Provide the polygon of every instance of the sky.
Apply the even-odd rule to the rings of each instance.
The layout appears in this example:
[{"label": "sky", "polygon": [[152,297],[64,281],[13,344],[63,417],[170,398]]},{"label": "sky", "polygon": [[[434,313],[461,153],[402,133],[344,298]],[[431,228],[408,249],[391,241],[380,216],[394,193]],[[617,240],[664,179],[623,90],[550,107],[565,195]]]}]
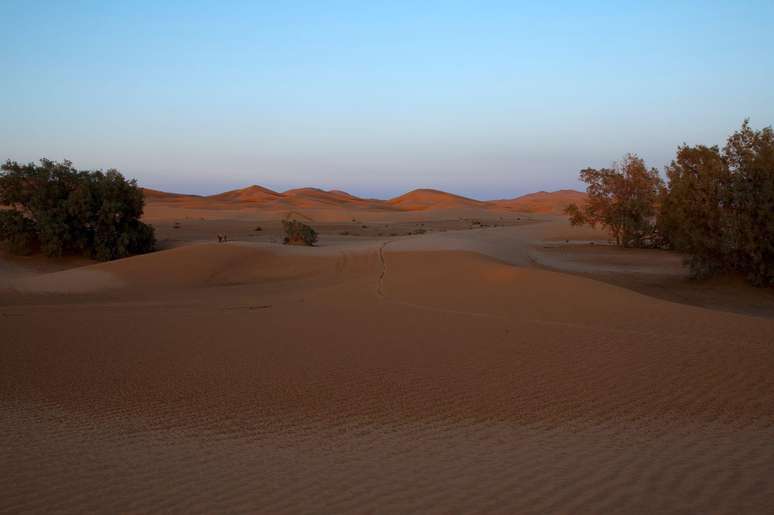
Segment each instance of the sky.
[{"label": "sky", "polygon": [[580,168],[607,166],[631,151],[660,169],[671,161],[678,144],[720,144],[749,117],[754,129],[774,123],[774,1],[525,2],[453,1],[312,1],[236,2],[220,1],[48,2],[0,0],[0,158],[26,162],[42,158],[71,160],[80,169],[116,168],[145,186],[176,192],[207,194],[257,184],[279,190],[307,186],[344,190],[367,197],[388,198],[418,187],[431,187],[481,199],[506,198],[538,190],[582,187],[577,178]]}]

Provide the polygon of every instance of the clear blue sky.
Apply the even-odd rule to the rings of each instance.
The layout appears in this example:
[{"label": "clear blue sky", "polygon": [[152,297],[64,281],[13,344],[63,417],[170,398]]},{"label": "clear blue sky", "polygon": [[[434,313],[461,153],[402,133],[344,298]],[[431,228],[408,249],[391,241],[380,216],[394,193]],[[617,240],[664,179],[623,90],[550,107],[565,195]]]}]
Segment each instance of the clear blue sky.
[{"label": "clear blue sky", "polygon": [[774,1],[554,2],[367,2],[201,2],[47,2],[0,0],[0,5],[0,160],[72,159],[79,168],[117,168],[148,186],[183,192],[210,193],[255,183],[279,189],[302,186],[346,189],[360,195],[387,197],[417,187],[434,187],[480,198],[509,197],[535,190],[579,186],[576,173],[585,166],[604,166],[632,151],[661,169],[681,142],[718,144],[748,116],[754,128],[774,124]]}]

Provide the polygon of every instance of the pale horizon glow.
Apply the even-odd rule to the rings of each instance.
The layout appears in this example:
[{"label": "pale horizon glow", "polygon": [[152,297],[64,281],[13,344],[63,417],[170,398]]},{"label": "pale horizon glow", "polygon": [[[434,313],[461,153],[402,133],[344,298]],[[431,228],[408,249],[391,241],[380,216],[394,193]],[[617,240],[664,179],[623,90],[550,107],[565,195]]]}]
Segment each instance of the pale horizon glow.
[{"label": "pale horizon glow", "polygon": [[3,23],[0,93],[0,158],[26,162],[42,158],[69,159],[80,169],[115,168],[147,187],[180,193],[211,194],[256,184],[279,191],[300,187],[343,190],[362,197],[389,198],[423,186],[484,200],[513,197],[539,190],[582,189],[576,177],[580,168],[607,166],[630,151],[662,170],[680,143],[718,145],[748,117],[755,128],[774,124],[774,3],[769,1],[713,2],[556,2],[551,5],[511,2],[394,2],[382,5],[365,2],[135,2],[131,3],[6,1],[0,7]]}]

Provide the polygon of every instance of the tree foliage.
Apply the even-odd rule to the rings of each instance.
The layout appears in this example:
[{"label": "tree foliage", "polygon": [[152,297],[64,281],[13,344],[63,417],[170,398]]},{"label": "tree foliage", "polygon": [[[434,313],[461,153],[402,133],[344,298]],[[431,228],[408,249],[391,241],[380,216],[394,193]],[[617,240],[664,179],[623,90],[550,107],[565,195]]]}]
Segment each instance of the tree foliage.
[{"label": "tree foliage", "polygon": [[659,232],[665,245],[687,252],[689,265],[693,276],[701,278],[729,270],[729,259],[734,248],[730,192],[730,174],[727,164],[718,147],[695,146],[689,147],[684,145],[679,147],[674,161],[667,167],[668,187],[663,190],[658,223]]},{"label": "tree foliage", "polygon": [[37,232],[37,228],[34,222],[19,212],[14,210],[2,210],[0,213],[0,240],[5,240],[11,252],[15,254],[24,255],[30,254],[38,247]]},{"label": "tree foliage", "polygon": [[629,154],[612,168],[598,169],[587,168],[580,172],[580,177],[587,185],[588,200],[582,207],[571,203],[565,211],[573,225],[589,224],[593,227],[599,225],[610,232],[617,244],[627,247],[642,247],[652,242],[655,232],[655,221],[658,196],[663,183],[656,170],[647,168],[643,160],[635,155]]},{"label": "tree foliage", "polygon": [[672,248],[686,252],[692,274],[696,277],[706,277],[722,272],[736,271],[745,274],[753,284],[764,286],[774,284],[774,134],[770,127],[757,131],[752,130],[746,120],[740,130],[733,134],[722,151],[717,147],[683,146],[678,149],[677,157],[667,169],[669,181],[660,215],[659,227]]},{"label": "tree foliage", "polygon": [[588,184],[588,203],[581,207],[572,204],[566,211],[572,224],[599,224],[608,229],[618,244],[626,246],[642,246],[646,241],[685,252],[692,276],[700,278],[728,272],[742,273],[756,286],[774,286],[774,132],[770,126],[755,132],[746,120],[740,129],[729,137],[723,150],[716,146],[679,146],[675,159],[666,168],[667,184],[663,183],[655,170],[647,170],[639,158],[630,154],[613,169],[587,169],[580,172],[581,179]]},{"label": "tree foliage", "polygon": [[152,250],[155,243],[153,228],[139,221],[145,204],[143,194],[134,181],[127,181],[117,170],[99,171],[77,171],[69,161],[58,162],[42,159],[39,164],[31,163],[24,165],[8,160],[0,169],[0,203],[11,207],[0,226],[0,240],[8,241],[12,250],[21,251],[28,250],[35,241],[47,256],[56,256],[69,253],[86,255],[101,260],[109,260]]},{"label": "tree foliage", "polygon": [[316,231],[311,227],[301,222],[294,220],[283,220],[282,223],[286,236],[284,239],[284,244],[303,245],[313,246],[316,242],[318,236]]},{"label": "tree foliage", "polygon": [[733,239],[735,246],[732,265],[735,269],[745,274],[752,283],[762,286],[774,286],[774,132],[770,126],[756,132],[749,127],[749,123],[746,119],[741,128],[728,139],[724,152],[730,174],[730,202],[734,216],[731,225],[734,231]]}]

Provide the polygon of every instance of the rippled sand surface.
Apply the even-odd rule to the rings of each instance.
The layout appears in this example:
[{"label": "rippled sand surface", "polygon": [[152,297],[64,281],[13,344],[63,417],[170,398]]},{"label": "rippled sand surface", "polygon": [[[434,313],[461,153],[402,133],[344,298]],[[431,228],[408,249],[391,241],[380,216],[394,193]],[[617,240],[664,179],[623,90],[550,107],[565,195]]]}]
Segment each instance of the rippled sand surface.
[{"label": "rippled sand surface", "polygon": [[469,249],[432,251],[379,242],[354,249],[304,249],[281,252],[256,245],[198,245],[91,267],[79,272],[79,287],[71,293],[28,289],[0,296],[0,463],[0,512],[130,512],[403,513],[407,512],[596,513],[770,513],[774,506],[774,330],[773,320],[674,304],[597,281],[498,261]]}]

